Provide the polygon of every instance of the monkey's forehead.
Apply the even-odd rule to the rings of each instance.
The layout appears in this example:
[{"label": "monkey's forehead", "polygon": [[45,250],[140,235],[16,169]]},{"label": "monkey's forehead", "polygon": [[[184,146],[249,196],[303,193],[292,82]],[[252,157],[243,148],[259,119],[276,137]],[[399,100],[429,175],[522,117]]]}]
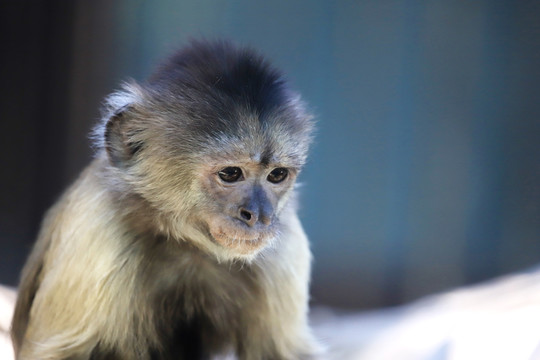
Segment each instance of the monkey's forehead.
[{"label": "monkey's forehead", "polygon": [[310,138],[305,135],[298,135],[294,136],[288,132],[280,133],[277,128],[272,131],[250,133],[247,131],[239,133],[221,133],[200,143],[201,157],[207,161],[213,162],[217,164],[230,164],[253,163],[260,164],[264,166],[282,166],[300,169],[305,163],[309,146]]}]

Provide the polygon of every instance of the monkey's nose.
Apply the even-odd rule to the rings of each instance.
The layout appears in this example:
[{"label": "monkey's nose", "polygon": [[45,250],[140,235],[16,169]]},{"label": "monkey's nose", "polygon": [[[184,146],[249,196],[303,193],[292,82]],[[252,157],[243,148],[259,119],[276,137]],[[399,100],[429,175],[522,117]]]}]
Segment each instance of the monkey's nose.
[{"label": "monkey's nose", "polygon": [[258,215],[256,211],[250,210],[243,208],[241,208],[239,214],[239,218],[246,224],[251,227],[255,225],[257,223],[258,219]]},{"label": "monkey's nose", "polygon": [[245,208],[241,207],[239,213],[238,218],[242,221],[247,225],[251,227],[255,226],[258,222],[265,226],[269,226],[272,222],[271,215],[267,215],[264,211],[261,213],[258,211]]}]

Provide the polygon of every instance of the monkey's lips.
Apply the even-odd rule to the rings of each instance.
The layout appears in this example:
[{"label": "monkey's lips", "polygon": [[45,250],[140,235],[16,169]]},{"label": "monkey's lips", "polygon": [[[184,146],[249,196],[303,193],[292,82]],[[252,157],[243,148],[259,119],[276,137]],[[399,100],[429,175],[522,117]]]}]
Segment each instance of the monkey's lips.
[{"label": "monkey's lips", "polygon": [[247,237],[246,234],[238,234],[232,235],[227,232],[220,230],[214,231],[210,230],[210,233],[213,239],[222,246],[231,249],[238,251],[242,254],[248,254],[260,249],[267,243],[268,236],[261,235],[254,237]]},{"label": "monkey's lips", "polygon": [[212,217],[206,222],[208,234],[212,241],[223,247],[231,250],[241,255],[250,255],[260,250],[268,244],[275,235],[273,226],[248,227],[231,219],[217,215]]}]

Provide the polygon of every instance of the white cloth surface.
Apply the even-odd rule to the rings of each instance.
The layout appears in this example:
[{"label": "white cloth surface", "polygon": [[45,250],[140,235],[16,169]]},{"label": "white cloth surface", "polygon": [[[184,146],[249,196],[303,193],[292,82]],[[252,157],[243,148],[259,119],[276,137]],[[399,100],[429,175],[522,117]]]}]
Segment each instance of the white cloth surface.
[{"label": "white cloth surface", "polygon": [[4,286],[0,286],[0,359],[12,360],[14,357],[13,351],[9,335],[9,329],[11,320],[13,313],[13,309],[15,301],[16,295],[15,290]]},{"label": "white cloth surface", "polygon": [[528,272],[505,276],[483,284],[458,289],[438,295],[428,297],[408,305],[392,309],[342,316],[329,317],[314,324],[317,334],[328,342],[332,360],[477,360],[483,359],[496,360],[540,360],[540,267]]}]

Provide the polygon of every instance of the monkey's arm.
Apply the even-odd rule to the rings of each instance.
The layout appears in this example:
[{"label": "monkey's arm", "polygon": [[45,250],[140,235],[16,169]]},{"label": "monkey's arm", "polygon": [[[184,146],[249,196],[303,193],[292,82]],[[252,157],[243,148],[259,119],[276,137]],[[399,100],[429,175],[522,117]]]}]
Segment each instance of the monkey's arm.
[{"label": "monkey's arm", "polygon": [[[22,272],[20,285],[18,290],[18,294],[11,327],[11,335],[15,352],[16,354],[21,346],[29,321],[29,315],[35,295],[39,287],[41,280],[42,270],[44,257],[50,245],[50,237],[43,233],[36,243]],[[48,223],[48,217],[44,222]]]},{"label": "monkey's arm", "polygon": [[112,344],[103,343],[102,339],[107,339],[108,343],[131,343],[140,343],[143,347],[147,344],[131,340],[136,334],[128,309],[132,308],[132,296],[137,263],[137,257],[127,253],[129,236],[119,224],[117,211],[95,175],[98,171],[94,162],[50,212],[42,229],[42,236],[38,241],[23,276],[13,327],[17,359],[42,359],[87,358],[98,343],[105,347]]}]

